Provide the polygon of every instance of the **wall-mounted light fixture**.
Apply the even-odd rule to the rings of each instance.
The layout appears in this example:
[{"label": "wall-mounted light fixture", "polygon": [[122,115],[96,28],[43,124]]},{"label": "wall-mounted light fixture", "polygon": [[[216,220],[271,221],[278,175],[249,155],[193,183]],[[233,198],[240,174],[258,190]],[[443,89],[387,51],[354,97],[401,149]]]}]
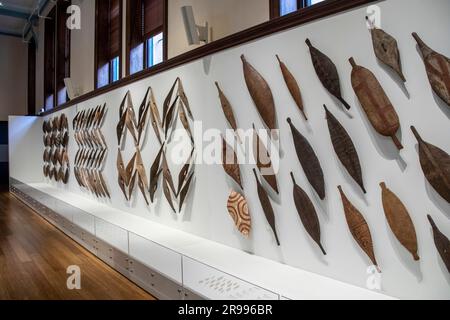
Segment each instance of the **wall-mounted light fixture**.
[{"label": "wall-mounted light fixture", "polygon": [[201,42],[208,43],[209,41],[209,26],[207,21],[205,26],[200,26],[196,24],[196,23],[192,6],[182,6],[181,10],[186,31],[188,41],[189,45],[200,44]]}]

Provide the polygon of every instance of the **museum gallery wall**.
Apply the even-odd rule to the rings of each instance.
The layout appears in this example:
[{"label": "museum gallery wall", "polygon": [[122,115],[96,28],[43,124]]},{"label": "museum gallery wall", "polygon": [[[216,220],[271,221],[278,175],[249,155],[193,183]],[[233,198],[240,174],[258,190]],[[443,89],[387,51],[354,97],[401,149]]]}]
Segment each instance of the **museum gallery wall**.
[{"label": "museum gallery wall", "polygon": [[[39,120],[47,123],[39,134],[46,140],[44,174],[54,160],[68,168],[68,178],[61,172],[61,179],[41,178],[46,182],[62,189],[89,197],[120,210],[264,257],[365,288],[370,266],[376,265],[381,272],[383,293],[402,298],[450,298],[450,278],[446,236],[450,237],[449,173],[450,129],[449,80],[439,68],[450,70],[448,60],[433,53],[430,48],[449,57],[450,43],[441,39],[448,39],[450,2],[442,0],[430,5],[423,1],[390,0],[376,3],[381,9],[381,30],[370,30],[365,19],[367,8],[360,8],[231,49],[115,90]],[[193,160],[204,147],[200,138],[191,136],[194,121],[202,122],[203,129],[249,129],[280,128],[280,171],[271,173],[255,165],[193,164]],[[66,116],[70,127],[54,134],[62,136],[60,162],[58,154],[52,157],[52,138],[52,118]],[[178,146],[174,128],[182,129],[186,157],[175,165],[166,155]],[[239,139],[237,134],[222,141],[220,151],[241,156]],[[26,165],[42,172],[43,162]],[[71,138],[64,142],[65,131]],[[64,157],[68,157],[70,165],[65,164]]]}]

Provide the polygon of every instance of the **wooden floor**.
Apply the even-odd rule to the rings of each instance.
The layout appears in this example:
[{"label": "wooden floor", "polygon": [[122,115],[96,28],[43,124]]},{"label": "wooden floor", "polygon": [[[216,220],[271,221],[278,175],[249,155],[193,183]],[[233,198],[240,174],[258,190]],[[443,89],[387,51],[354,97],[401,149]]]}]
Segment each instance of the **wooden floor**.
[{"label": "wooden floor", "polygon": [[[0,191],[0,300],[75,300],[154,300],[154,298],[112,269],[47,222],[12,195],[5,191]],[[67,267],[74,265],[79,266],[81,270],[81,290],[68,290],[66,284],[68,276],[66,273]]]}]

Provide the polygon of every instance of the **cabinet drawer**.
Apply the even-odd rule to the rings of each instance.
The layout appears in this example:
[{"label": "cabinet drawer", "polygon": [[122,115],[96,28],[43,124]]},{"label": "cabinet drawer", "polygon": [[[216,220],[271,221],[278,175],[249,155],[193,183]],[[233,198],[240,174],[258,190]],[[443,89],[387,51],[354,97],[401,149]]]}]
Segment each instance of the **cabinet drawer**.
[{"label": "cabinet drawer", "polygon": [[130,279],[136,283],[140,286],[148,291],[151,289],[151,277],[153,273],[149,268],[142,264],[134,260],[130,260],[129,263],[129,267]]},{"label": "cabinet drawer", "polygon": [[126,254],[114,248],[109,248],[110,254],[110,262],[112,263],[109,263],[113,268],[127,277],[129,276],[129,256]]},{"label": "cabinet drawer", "polygon": [[130,279],[152,294],[158,298],[162,300],[180,300],[182,292],[182,286],[174,282],[163,276],[159,273],[155,271],[143,264],[139,262],[134,260],[129,260],[130,270]]},{"label": "cabinet drawer", "polygon": [[39,203],[37,210],[38,213],[42,216],[44,215],[47,210],[46,206],[41,203]]},{"label": "cabinet drawer", "polygon": [[108,264],[111,265],[112,260],[112,256],[111,253],[113,249],[110,245],[105,242],[101,240],[97,239],[96,246],[97,253],[97,257]]},{"label": "cabinet drawer", "polygon": [[57,226],[60,230],[66,234],[70,234],[71,222],[63,217],[59,217]]},{"label": "cabinet drawer", "polygon": [[161,275],[158,273],[154,273],[152,277],[152,281],[151,286],[155,289],[155,293],[160,299],[165,300],[169,300],[180,299],[180,295],[182,291],[182,287],[178,284]]},{"label": "cabinet drawer", "polygon": [[71,236],[75,241],[80,242],[82,238],[82,236],[83,230],[78,226],[72,223],[71,226],[71,231],[70,229]]},{"label": "cabinet drawer", "polygon": [[91,234],[87,232],[83,231],[82,230],[81,237],[81,244],[89,251],[95,255],[97,254],[96,247],[95,238],[96,237]]}]

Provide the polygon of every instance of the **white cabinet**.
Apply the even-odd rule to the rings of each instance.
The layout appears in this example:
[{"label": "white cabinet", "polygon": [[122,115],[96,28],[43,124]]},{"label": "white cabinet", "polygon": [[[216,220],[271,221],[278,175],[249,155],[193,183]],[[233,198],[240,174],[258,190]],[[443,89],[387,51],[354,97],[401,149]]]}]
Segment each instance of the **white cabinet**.
[{"label": "white cabinet", "polygon": [[134,234],[130,233],[129,238],[129,250],[130,256],[155,270],[159,270],[163,275],[176,282],[182,284],[182,256],[175,252]]},{"label": "white cabinet", "polygon": [[185,257],[183,259],[183,279],[185,288],[191,290],[199,295],[215,300],[279,300],[279,296],[276,294],[225,273],[189,258]]}]

